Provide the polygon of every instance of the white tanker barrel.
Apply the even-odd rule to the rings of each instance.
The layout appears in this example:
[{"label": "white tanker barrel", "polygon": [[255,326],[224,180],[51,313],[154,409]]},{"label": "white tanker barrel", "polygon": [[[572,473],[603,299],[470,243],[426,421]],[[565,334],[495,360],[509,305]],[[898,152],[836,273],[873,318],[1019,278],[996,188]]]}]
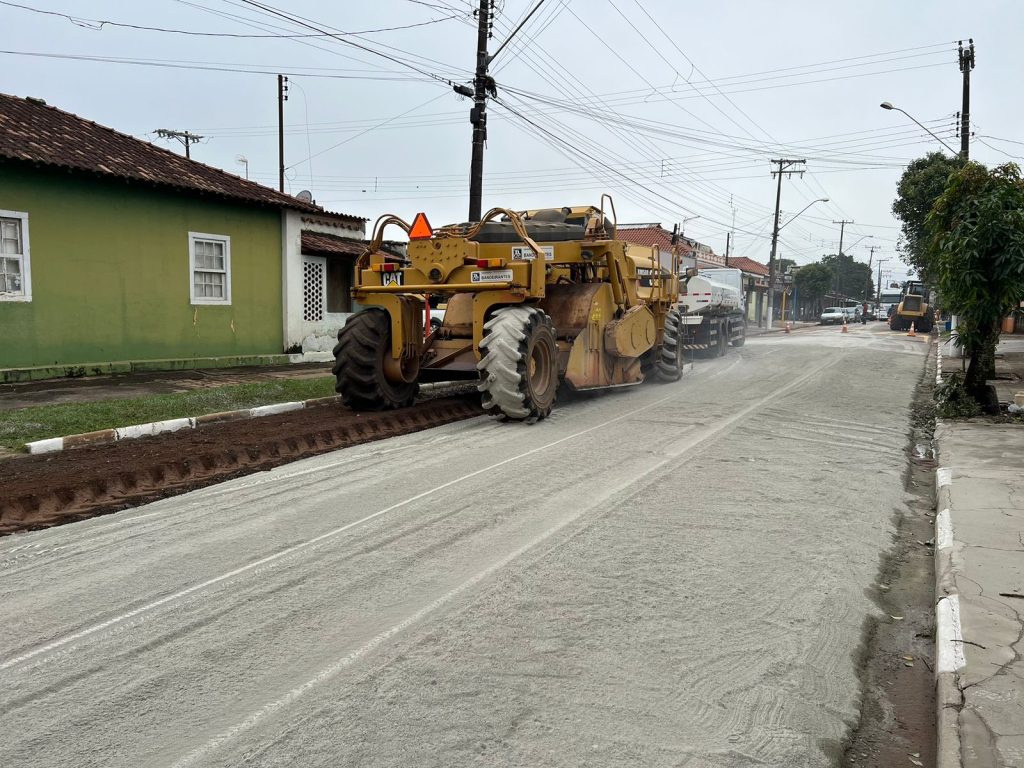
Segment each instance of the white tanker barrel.
[{"label": "white tanker barrel", "polygon": [[686,293],[680,296],[680,302],[686,305],[689,312],[703,312],[711,310],[722,311],[735,310],[741,308],[741,293],[737,287],[713,280],[708,276],[702,274],[688,280],[685,287]]}]

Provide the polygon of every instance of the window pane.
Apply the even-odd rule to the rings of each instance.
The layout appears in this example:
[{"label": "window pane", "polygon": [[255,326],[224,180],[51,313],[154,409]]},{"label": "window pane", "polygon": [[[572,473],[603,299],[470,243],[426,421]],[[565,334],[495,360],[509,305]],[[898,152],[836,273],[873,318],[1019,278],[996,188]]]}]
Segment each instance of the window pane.
[{"label": "window pane", "polygon": [[224,257],[225,243],[218,241],[196,240],[194,243],[195,265],[197,269],[212,269],[223,270],[225,267],[225,261]]},{"label": "window pane", "polygon": [[9,254],[21,254],[20,237],[20,221],[11,219],[0,219],[0,253]]},{"label": "window pane", "polygon": [[194,291],[196,298],[208,298],[221,299],[226,298],[224,289],[225,283],[225,275],[217,273],[203,272],[196,271],[194,278]]},{"label": "window pane", "polygon": [[12,258],[0,258],[0,274],[17,275],[21,275],[21,266],[20,259]]}]

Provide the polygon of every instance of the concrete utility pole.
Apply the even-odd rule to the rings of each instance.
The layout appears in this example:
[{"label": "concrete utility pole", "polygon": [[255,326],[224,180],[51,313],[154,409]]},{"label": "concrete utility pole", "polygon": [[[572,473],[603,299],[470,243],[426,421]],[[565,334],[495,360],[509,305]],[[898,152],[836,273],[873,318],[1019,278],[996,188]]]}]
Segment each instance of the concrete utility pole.
[{"label": "concrete utility pole", "polygon": [[278,122],[279,166],[279,191],[285,193],[284,124],[284,103],[288,98],[287,94],[288,90],[288,77],[278,74],[277,79],[278,103]]},{"label": "concrete utility pole", "polygon": [[[877,250],[881,250],[881,246],[871,245],[869,252],[869,276],[872,270],[873,257],[873,253]],[[865,292],[865,300],[867,300],[870,296],[868,287]]]},{"label": "concrete utility pole", "polygon": [[478,21],[477,58],[473,92],[474,105],[470,113],[470,121],[473,126],[470,184],[469,221],[479,221],[482,214],[482,191],[484,148],[487,136],[486,119],[486,99],[488,91],[494,93],[494,85],[488,74],[489,59],[487,45],[491,32],[491,16],[493,9],[493,0],[480,0],[477,13]]},{"label": "concrete utility pole", "polygon": [[186,131],[181,131],[165,129],[158,129],[154,132],[162,138],[174,139],[179,141],[184,145],[186,158],[190,160],[190,145],[199,141],[205,137]]},{"label": "concrete utility pole", "polygon": [[975,65],[975,48],[973,39],[969,39],[969,47],[965,49],[959,40],[959,68],[963,75],[963,88],[960,133],[961,143],[960,155],[965,161],[969,159],[969,148],[970,126],[969,118],[970,102],[970,74]]},{"label": "concrete utility pole", "polygon": [[780,214],[782,174],[785,173],[790,176],[794,173],[804,174],[803,167],[798,170],[790,170],[794,165],[805,166],[806,161],[801,159],[774,159],[769,162],[779,167],[772,170],[772,176],[778,178],[777,192],[771,248],[769,263],[769,276],[766,329],[772,330],[775,281],[775,263],[778,241]]},{"label": "concrete utility pole", "polygon": [[876,284],[876,304],[880,303],[880,295],[882,275],[882,264],[890,260],[888,259],[880,259],[878,263],[878,278]]},{"label": "concrete utility pole", "polygon": [[836,264],[835,289],[836,297],[837,301],[839,299],[840,277],[840,269],[841,259],[843,255],[843,244],[845,225],[856,223],[852,220],[843,220],[837,221],[833,220],[832,224],[840,224],[841,230],[839,242],[838,257]]}]

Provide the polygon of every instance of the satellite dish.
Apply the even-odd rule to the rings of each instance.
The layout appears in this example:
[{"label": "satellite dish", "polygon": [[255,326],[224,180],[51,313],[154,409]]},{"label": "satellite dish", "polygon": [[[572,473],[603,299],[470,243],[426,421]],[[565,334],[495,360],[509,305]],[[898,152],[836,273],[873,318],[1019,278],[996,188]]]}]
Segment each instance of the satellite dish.
[{"label": "satellite dish", "polygon": [[308,190],[301,190],[296,196],[297,199],[303,202],[308,203],[312,203],[313,199],[312,193]]}]

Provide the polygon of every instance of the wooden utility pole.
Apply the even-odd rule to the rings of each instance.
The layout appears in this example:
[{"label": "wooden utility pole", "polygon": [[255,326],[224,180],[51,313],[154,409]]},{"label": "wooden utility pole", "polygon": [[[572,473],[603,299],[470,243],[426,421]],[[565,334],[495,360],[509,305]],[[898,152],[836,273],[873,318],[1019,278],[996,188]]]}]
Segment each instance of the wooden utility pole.
[{"label": "wooden utility pole", "polygon": [[278,105],[278,116],[279,172],[279,191],[284,193],[285,189],[284,126],[284,103],[287,99],[288,84],[288,77],[278,74],[277,79]]},{"label": "wooden utility pole", "polygon": [[[806,161],[801,159],[774,159],[769,162],[779,167],[771,172],[773,177],[778,176],[777,193],[774,218],[774,223],[769,263],[769,271],[766,330],[772,330],[775,282],[775,263],[780,225],[781,186],[783,173],[790,176],[795,173],[803,174]],[[791,170],[792,166],[801,166],[800,170]]]},{"label": "wooden utility pole", "polygon": [[970,104],[970,74],[975,65],[975,48],[973,39],[969,39],[969,45],[967,49],[964,48],[962,41],[959,41],[959,68],[963,75],[963,88],[960,133],[961,143],[960,155],[965,161],[969,159],[969,148],[970,126],[969,116]]}]

